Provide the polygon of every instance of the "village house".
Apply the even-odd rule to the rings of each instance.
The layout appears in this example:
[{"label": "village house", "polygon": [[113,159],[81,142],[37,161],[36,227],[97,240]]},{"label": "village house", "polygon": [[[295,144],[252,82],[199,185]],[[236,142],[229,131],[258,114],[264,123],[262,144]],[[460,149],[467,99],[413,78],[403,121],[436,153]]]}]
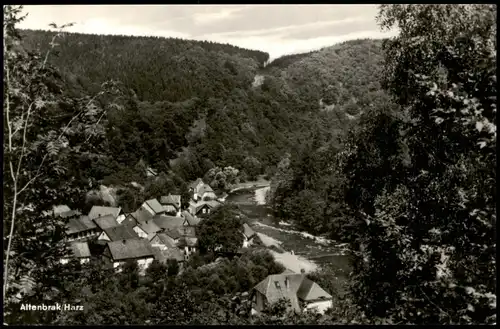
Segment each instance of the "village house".
[{"label": "village house", "polygon": [[190,226],[194,227],[198,225],[200,223],[201,219],[197,217],[190,214],[189,211],[185,211],[187,210],[183,211],[181,215],[184,219],[184,221],[183,225],[186,226]]},{"label": "village house", "polygon": [[125,217],[120,207],[115,207],[97,206],[93,206],[90,211],[88,215],[90,219],[90,220],[94,220],[97,218],[110,215],[118,222],[121,222]]},{"label": "village house", "polygon": [[148,241],[144,239],[132,239],[130,240],[124,240],[108,242],[103,255],[103,259],[111,264],[116,270],[121,271],[121,266],[130,260],[137,261],[139,268],[140,275],[144,275],[145,271],[150,265],[153,262],[155,254],[153,249]]},{"label": "village house", "polygon": [[134,212],[127,215],[126,218],[127,220],[127,218],[131,221],[132,221],[130,217],[131,217],[138,223],[139,223],[150,220],[155,216],[150,212],[141,207],[142,208],[140,208]]},{"label": "village house", "polygon": [[152,216],[163,214],[165,211],[163,207],[157,199],[152,199],[145,201],[141,206],[140,208],[149,212]]},{"label": "village house", "polygon": [[167,263],[168,260],[174,260],[181,264],[184,260],[184,256],[181,250],[177,246],[177,242],[171,237],[164,233],[157,233],[150,241],[152,248],[156,249],[155,258],[162,263]]},{"label": "village house", "polygon": [[165,214],[175,216],[181,216],[181,196],[179,195],[172,195],[170,194],[166,196],[162,196],[160,199],[160,203],[163,207],[165,212]]},{"label": "village house", "polygon": [[156,225],[154,221],[152,219],[139,223],[133,227],[133,230],[137,233],[140,238],[148,239],[148,241],[151,236],[154,236],[157,232],[162,231],[162,229]]},{"label": "village house", "polygon": [[200,201],[213,200],[217,198],[217,197],[212,188],[207,184],[206,185],[200,177],[196,181],[192,182],[189,186],[189,193],[191,193],[191,198],[196,202]]},{"label": "village house", "polygon": [[180,243],[180,239],[182,238],[181,232],[177,229],[170,229],[162,232],[163,233],[167,235],[174,241],[175,245],[177,245]]},{"label": "village house", "polygon": [[161,215],[153,217],[153,220],[156,225],[163,230],[168,230],[177,228],[183,226],[184,218],[180,217]]},{"label": "village house", "polygon": [[68,241],[81,240],[85,240],[92,239],[97,237],[101,231],[93,221],[91,221],[89,217],[85,215],[81,215],[78,217],[71,217],[66,225],[66,232]]},{"label": "village house", "polygon": [[94,219],[94,221],[98,228],[102,231],[104,231],[106,229],[113,227],[120,225],[119,224],[114,216],[115,215],[103,215],[105,216],[98,217]]},{"label": "village house", "polygon": [[99,235],[98,240],[113,241],[125,240],[134,239],[139,239],[139,235],[135,232],[131,226],[125,225],[116,226],[104,229],[102,233]]},{"label": "village house", "polygon": [[90,250],[88,245],[87,242],[73,242],[71,243],[70,243],[69,247],[71,254],[69,257],[65,257],[60,260],[61,264],[67,264],[71,259],[75,259],[79,260],[80,264],[82,264],[90,262],[91,256]]},{"label": "village house", "polygon": [[214,210],[220,206],[221,206],[221,203],[215,200],[212,200],[208,201],[203,201],[195,203],[196,202],[190,201],[189,205],[188,210],[192,215],[199,217],[207,217]]},{"label": "village house", "polygon": [[244,239],[243,244],[243,248],[246,248],[252,245],[253,241],[253,238],[257,235],[247,223],[244,223],[243,226],[243,232],[242,232]]},{"label": "village house", "polygon": [[308,309],[316,309],[319,313],[323,314],[328,308],[332,307],[332,296],[322,289],[319,285],[307,278],[304,273],[295,273],[289,270],[285,270],[282,274],[270,275],[254,287],[251,292],[252,310],[253,314],[261,312],[266,305],[274,303],[283,298],[287,298],[291,303],[292,309],[298,312]]}]

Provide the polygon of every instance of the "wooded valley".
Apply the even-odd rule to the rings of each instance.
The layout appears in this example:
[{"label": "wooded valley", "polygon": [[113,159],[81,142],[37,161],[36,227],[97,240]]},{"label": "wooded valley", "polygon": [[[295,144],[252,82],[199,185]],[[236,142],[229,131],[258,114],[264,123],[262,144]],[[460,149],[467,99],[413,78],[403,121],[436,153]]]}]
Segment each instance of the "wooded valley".
[{"label": "wooded valley", "polygon": [[[60,324],[64,325],[129,324],[496,324],[496,7],[492,5],[381,5],[378,19],[381,29],[399,28],[400,34],[393,39],[348,41],[308,53],[288,55],[269,62],[269,54],[225,44],[169,38],[85,34],[17,29],[21,13],[17,6],[4,6],[4,263],[9,264],[4,273],[5,322],[11,324]],[[53,207],[63,204],[86,213],[95,205],[106,205],[102,199],[88,197],[88,192],[104,185],[116,189],[117,205],[130,214],[146,200],[173,193],[180,195],[187,208],[190,182],[200,178],[217,191],[229,192],[237,183],[253,181],[262,176],[271,182],[267,199],[274,217],[306,232],[348,244],[352,269],[344,297],[334,290],[332,273],[322,269],[307,275],[333,296],[333,307],[323,315],[312,313],[293,314],[280,302],[255,318],[232,297],[247,291],[268,276],[285,270],[268,252],[255,250],[225,259],[216,267],[210,267],[216,258],[213,252],[201,252],[188,261],[182,274],[164,264],[154,263],[142,277],[132,262],[117,276],[95,265],[59,264],[58,260],[65,252],[65,220],[49,214]],[[85,312],[22,312],[12,297],[25,289],[27,277],[34,282],[31,293],[23,293],[21,303],[85,303]],[[234,214],[225,207],[208,220]],[[148,167],[158,174],[149,178]]]}]

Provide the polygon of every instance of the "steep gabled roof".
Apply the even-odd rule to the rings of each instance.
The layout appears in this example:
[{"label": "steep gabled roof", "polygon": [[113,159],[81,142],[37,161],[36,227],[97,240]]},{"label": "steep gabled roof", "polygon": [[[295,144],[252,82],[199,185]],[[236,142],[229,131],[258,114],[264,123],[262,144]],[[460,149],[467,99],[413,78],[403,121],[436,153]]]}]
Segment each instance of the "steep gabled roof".
[{"label": "steep gabled roof", "polygon": [[298,298],[305,301],[309,301],[321,299],[330,299],[333,297],[329,294],[316,283],[307,278],[305,278],[297,292]]},{"label": "steep gabled roof", "polygon": [[166,249],[167,250],[162,250],[159,248],[152,247],[155,255],[155,259],[163,263],[167,263],[167,260],[174,259],[180,262],[184,261],[184,257],[182,252],[179,248],[175,247]]},{"label": "steep gabled roof", "polygon": [[115,218],[117,218],[118,217],[120,212],[121,212],[121,208],[117,207],[116,207],[115,207],[93,206],[88,216],[91,220],[95,220],[97,218],[109,215],[111,215]]},{"label": "steep gabled roof", "polygon": [[306,278],[305,274],[296,274],[286,270],[282,274],[270,275],[265,279],[252,288],[266,296],[268,302],[272,303],[277,301],[282,298],[287,298],[292,302],[292,307],[298,311],[300,310],[298,300],[309,301],[321,299],[327,300],[333,297],[327,293],[318,285],[314,282]]},{"label": "steep gabled roof", "polygon": [[159,239],[165,246],[169,248],[173,248],[177,246],[176,245],[175,242],[173,238],[164,233],[159,233],[155,235],[159,238]]},{"label": "steep gabled roof", "polygon": [[124,240],[109,242],[107,243],[113,260],[116,261],[120,261],[130,259],[135,259],[149,257],[153,257],[154,253],[153,249],[148,241],[143,239],[132,239],[123,241]]},{"label": "steep gabled roof", "polygon": [[192,215],[187,211],[185,211],[187,210],[183,211],[181,215],[187,222],[189,226],[197,226],[200,222],[201,221],[199,218]]},{"label": "steep gabled roof", "polygon": [[181,201],[181,196],[179,195],[172,195],[170,194],[166,196],[162,196],[160,199],[160,203],[163,205],[173,205],[173,206],[177,207],[180,205]]},{"label": "steep gabled roof", "polygon": [[154,216],[153,220],[156,225],[162,229],[166,230],[173,229],[183,226],[184,218],[180,217],[171,216],[163,215],[156,215],[158,216]]},{"label": "steep gabled roof", "polygon": [[134,239],[139,239],[139,236],[137,234],[130,225],[118,225],[120,226],[111,227],[103,230],[112,242],[113,241],[123,240]]},{"label": "steep gabled roof", "polygon": [[198,184],[200,183],[204,184],[203,180],[200,178],[198,178],[198,179],[191,183],[190,183],[188,187],[191,189],[195,189]]},{"label": "steep gabled roof", "polygon": [[255,233],[247,223],[244,223],[243,226],[243,234],[247,237],[245,238],[249,239],[256,234]]},{"label": "steep gabled roof", "polygon": [[164,212],[163,207],[157,199],[151,199],[144,202],[157,214]]},{"label": "steep gabled roof", "polygon": [[162,230],[159,226],[158,227],[152,219],[147,221],[139,223],[138,226],[148,234],[154,233],[158,232]]},{"label": "steep gabled roof", "polygon": [[102,216],[95,219],[94,220],[95,224],[102,230],[113,227],[117,226],[120,224],[116,221],[116,217],[113,216],[115,215],[105,215],[107,216]]},{"label": "steep gabled roof", "polygon": [[70,249],[72,250],[73,254],[76,258],[86,258],[91,257],[91,255],[89,247],[87,242],[72,242],[70,245]]},{"label": "steep gabled roof", "polygon": [[139,223],[150,220],[151,219],[155,216],[146,210],[142,209],[144,208],[139,208],[139,209],[129,215],[132,215]]},{"label": "steep gabled roof", "polygon": [[176,229],[172,229],[164,231],[164,233],[175,240],[177,240],[181,238],[182,236],[180,232]]},{"label": "steep gabled roof", "polygon": [[72,234],[87,231],[93,229],[97,227],[95,223],[90,220],[88,216],[84,215],[79,216],[81,217],[75,218],[70,218],[66,226],[66,233],[68,234]]},{"label": "steep gabled roof", "polygon": [[211,185],[205,184],[204,184],[199,188],[198,193],[202,195],[204,194],[202,193],[213,192],[213,189],[209,186]]}]

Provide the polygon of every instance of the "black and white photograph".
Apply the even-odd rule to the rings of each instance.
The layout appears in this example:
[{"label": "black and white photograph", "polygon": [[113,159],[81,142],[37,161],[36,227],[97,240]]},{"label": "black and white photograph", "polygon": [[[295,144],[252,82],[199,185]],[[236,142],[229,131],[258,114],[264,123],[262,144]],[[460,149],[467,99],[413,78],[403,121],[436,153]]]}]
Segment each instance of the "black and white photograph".
[{"label": "black and white photograph", "polygon": [[197,4],[115,5],[3,5],[3,325],[59,325],[68,326],[123,325],[496,325],[496,208],[497,6],[492,4],[286,4],[211,5]]}]

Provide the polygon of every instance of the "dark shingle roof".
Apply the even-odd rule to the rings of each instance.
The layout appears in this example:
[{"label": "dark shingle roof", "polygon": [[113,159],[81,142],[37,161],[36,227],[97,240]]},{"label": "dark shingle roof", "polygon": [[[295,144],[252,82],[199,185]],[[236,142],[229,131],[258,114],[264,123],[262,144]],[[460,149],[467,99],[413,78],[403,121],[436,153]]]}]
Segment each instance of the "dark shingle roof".
[{"label": "dark shingle roof", "polygon": [[94,220],[94,221],[98,227],[102,230],[113,227],[117,226],[120,224],[116,221],[116,217],[115,217],[112,215],[105,215],[107,216],[102,216],[95,219]]},{"label": "dark shingle roof", "polygon": [[162,244],[163,243],[166,247],[171,248],[176,247],[175,242],[173,238],[164,233],[159,233],[155,236],[158,237]]},{"label": "dark shingle roof", "polygon": [[187,211],[185,211],[187,210],[183,211],[181,215],[185,220],[189,226],[197,226],[200,222],[201,221],[199,218],[192,215]]},{"label": "dark shingle roof", "polygon": [[[268,302],[272,303],[277,301],[281,298],[287,298],[292,302],[292,307],[298,311],[300,310],[298,300],[300,299],[305,301],[319,299],[330,299],[332,296],[327,293],[318,285],[312,281],[306,278],[305,274],[300,274],[290,273],[290,271],[286,271],[281,274],[271,275],[259,283],[253,288],[266,296]],[[288,287],[287,289],[286,282],[288,278]]]},{"label": "dark shingle roof", "polygon": [[140,223],[151,219],[155,216],[148,212],[148,211],[141,208],[137,209],[135,212],[130,214],[131,215]]},{"label": "dark shingle roof", "polygon": [[305,278],[297,292],[297,296],[302,300],[307,301],[322,299],[329,299],[333,297],[329,294],[316,283],[307,278]]},{"label": "dark shingle roof", "polygon": [[213,189],[207,184],[203,184],[205,185],[202,185],[199,189],[198,193],[201,195],[203,195],[203,193],[209,192],[213,192]]},{"label": "dark shingle roof", "polygon": [[158,232],[162,230],[159,226],[157,226],[153,220],[147,220],[149,221],[142,222],[137,225],[148,234]]},{"label": "dark shingle roof", "polygon": [[160,203],[163,205],[173,205],[177,207],[178,207],[181,202],[181,196],[179,195],[170,195],[170,194],[166,196],[162,196],[160,199]]},{"label": "dark shingle roof", "polygon": [[164,233],[170,237],[176,240],[180,238],[181,238],[182,235],[180,233],[177,229],[169,229],[171,230],[166,230]]},{"label": "dark shingle roof", "polygon": [[159,248],[154,247],[152,248],[153,250],[155,255],[155,259],[163,263],[167,263],[167,260],[174,259],[180,262],[184,261],[184,256],[182,252],[179,248],[175,247],[166,249],[167,250],[162,250]]},{"label": "dark shingle roof", "polygon": [[197,188],[196,187],[199,183],[203,183],[203,180],[200,178],[197,179],[197,180],[189,184],[189,188],[193,189]]},{"label": "dark shingle roof", "polygon": [[125,240],[132,239],[139,239],[139,236],[137,234],[130,225],[120,225],[118,226],[112,227],[105,229],[104,230],[104,231],[111,241]]},{"label": "dark shingle roof", "polygon": [[74,256],[77,258],[86,258],[91,257],[90,250],[88,245],[87,242],[72,242],[70,246]]},{"label": "dark shingle roof", "polygon": [[117,218],[121,210],[121,208],[113,207],[95,206],[94,205],[88,215],[91,220],[93,220],[99,217],[110,215],[111,215],[115,218]]},{"label": "dark shingle roof", "polygon": [[70,218],[66,226],[66,233],[68,234],[72,234],[82,232],[93,229],[97,227],[95,223],[90,220],[88,216],[84,215],[83,215],[78,218]]},{"label": "dark shingle roof", "polygon": [[111,253],[113,260],[116,261],[141,258],[154,256],[154,252],[148,241],[143,239],[133,239],[129,240],[122,241],[124,240],[109,242],[107,244]]},{"label": "dark shingle roof", "polygon": [[167,230],[172,229],[183,226],[184,218],[180,217],[171,216],[163,215],[158,215],[153,218],[154,223],[159,227],[162,229]]},{"label": "dark shingle roof", "polygon": [[164,211],[162,206],[157,199],[151,199],[144,202],[157,214],[162,213]]},{"label": "dark shingle roof", "polygon": [[247,223],[244,223],[243,226],[243,232],[244,234],[247,238],[248,239],[255,235],[255,233]]}]

